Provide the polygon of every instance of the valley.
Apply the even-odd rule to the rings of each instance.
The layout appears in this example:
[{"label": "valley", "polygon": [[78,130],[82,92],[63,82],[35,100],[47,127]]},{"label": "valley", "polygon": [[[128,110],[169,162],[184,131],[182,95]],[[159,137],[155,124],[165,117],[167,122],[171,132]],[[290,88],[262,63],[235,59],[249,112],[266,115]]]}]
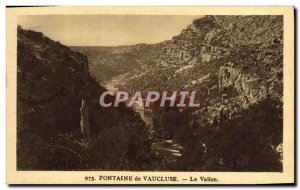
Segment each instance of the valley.
[{"label": "valley", "polygon": [[[277,172],[282,171],[283,91],[283,17],[275,16],[206,16],[196,19],[173,38],[156,44],[139,44],[128,46],[105,47],[101,46],[66,46],[52,40],[39,32],[18,28],[18,108],[17,112],[18,132],[18,170],[83,170],[116,171],[244,171],[255,172],[260,171]],[[99,106],[99,97],[107,90],[116,91],[125,91],[129,93],[155,91],[160,92],[195,91],[201,106],[190,108],[178,108],[153,106],[150,112],[123,107],[107,108]],[[57,165],[58,161],[65,164]]]}]

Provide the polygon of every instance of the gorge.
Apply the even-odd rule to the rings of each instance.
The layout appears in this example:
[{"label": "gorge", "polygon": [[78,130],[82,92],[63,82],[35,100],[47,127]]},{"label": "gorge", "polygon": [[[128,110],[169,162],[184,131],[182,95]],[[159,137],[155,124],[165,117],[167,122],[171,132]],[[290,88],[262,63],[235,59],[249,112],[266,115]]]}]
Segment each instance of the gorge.
[{"label": "gorge", "polygon": [[[283,17],[275,16],[206,16],[196,19],[179,34],[171,39],[155,44],[140,44],[129,46],[105,47],[68,47],[52,40],[41,33],[18,27],[17,84],[17,115],[18,139],[17,150],[19,170],[113,170],[136,171],[282,171],[283,77]],[[107,108],[99,106],[99,97],[108,89],[131,92],[168,91],[172,92],[181,91],[196,92],[196,97],[201,103],[199,107],[188,109],[174,109],[167,107],[153,107],[150,121],[133,110],[122,106]]]}]

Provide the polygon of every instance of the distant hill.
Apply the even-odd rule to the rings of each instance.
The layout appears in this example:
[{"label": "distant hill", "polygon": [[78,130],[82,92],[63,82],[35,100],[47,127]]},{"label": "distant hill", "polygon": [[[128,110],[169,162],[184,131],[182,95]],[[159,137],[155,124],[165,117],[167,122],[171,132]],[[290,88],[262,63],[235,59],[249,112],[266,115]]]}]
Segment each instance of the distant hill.
[{"label": "distant hill", "polygon": [[100,82],[105,82],[110,80],[114,77],[118,76],[122,74],[134,71],[135,69],[139,69],[143,67],[143,64],[152,64],[153,60],[157,57],[160,52],[160,45],[136,44],[138,45],[128,46],[106,47],[99,46],[95,47],[72,46],[71,49],[81,52],[87,56],[90,64],[90,71],[93,76]]}]

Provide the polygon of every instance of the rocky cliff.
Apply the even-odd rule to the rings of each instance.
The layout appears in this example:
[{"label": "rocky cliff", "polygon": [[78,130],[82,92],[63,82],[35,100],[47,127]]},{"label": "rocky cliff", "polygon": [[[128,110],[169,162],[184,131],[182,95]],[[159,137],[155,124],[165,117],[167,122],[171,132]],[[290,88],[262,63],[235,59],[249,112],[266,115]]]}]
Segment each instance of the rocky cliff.
[{"label": "rocky cliff", "polygon": [[[132,111],[125,108],[105,109],[101,108],[98,103],[98,98],[105,89],[96,82],[89,74],[89,65],[86,56],[48,38],[41,33],[29,30],[24,30],[18,26],[17,61],[17,163],[18,170],[117,170],[134,169],[132,170],[151,169],[151,147],[150,136],[141,118]],[[139,152],[133,154],[133,150]]]},{"label": "rocky cliff", "polygon": [[[212,123],[215,117],[220,116],[220,111],[226,108],[226,112],[244,109],[266,98],[272,98],[282,102],[283,88],[283,16],[206,16],[196,19],[176,36],[169,40],[157,44],[141,45],[125,47],[120,52],[120,47],[111,48],[105,56],[131,57],[138,64],[130,69],[123,72],[118,72],[112,79],[101,81],[103,84],[112,89],[126,90],[130,92],[136,90],[175,90],[196,90],[198,99],[200,100],[201,106],[196,112],[199,116]],[[102,64],[94,63],[99,68],[107,68],[107,63],[102,55],[98,54],[98,58],[102,60]]]},{"label": "rocky cliff", "polygon": [[[268,95],[280,98],[282,95],[282,89],[283,31],[283,20],[282,16],[206,16],[195,20],[177,36],[175,36],[170,40],[160,43],[159,56],[153,58],[152,63],[142,68],[136,68],[134,71],[128,72],[115,78],[120,88],[134,89],[139,88],[143,90],[165,88],[177,90],[183,89],[192,90],[199,90],[202,95],[202,99],[207,96],[210,89],[216,89],[215,84],[219,90],[217,95],[226,94],[227,97],[232,92],[241,97],[245,103],[256,101]],[[214,90],[211,90],[210,96]],[[201,80],[204,76],[205,80]],[[231,92],[226,92],[230,89]]]},{"label": "rocky cliff", "polygon": [[72,51],[58,42],[55,42],[46,37],[41,33],[23,30],[19,27],[18,32],[18,65],[17,72],[18,86],[17,90],[18,104],[18,118],[20,130],[29,126],[33,129],[42,131],[49,130],[48,132],[60,132],[73,130],[79,127],[81,100],[90,98],[89,79],[89,75],[87,58],[83,55]]},{"label": "rocky cliff", "polygon": [[[176,91],[180,90],[197,91],[197,97],[200,101],[200,107],[195,109],[177,110],[160,109],[154,110],[153,122],[156,132],[166,138],[174,138],[176,142],[184,147],[180,158],[163,166],[166,170],[189,171],[282,171],[282,132],[283,120],[282,111],[283,104],[282,100],[283,94],[283,16],[206,16],[196,19],[178,35],[169,40],[156,44],[142,45],[123,47],[107,47],[105,56],[98,54],[101,65],[96,61],[92,64],[97,65],[98,71],[102,68],[111,68],[112,62],[117,61],[116,57],[122,60],[132,58],[136,64],[129,69],[121,71],[117,69],[112,78],[101,81],[108,87],[131,92],[135,90],[156,90],[161,91],[165,90]],[[122,62],[121,68],[126,67],[126,62]],[[112,57],[111,61],[106,61],[106,57]],[[92,73],[95,77],[100,78],[96,73]]]}]

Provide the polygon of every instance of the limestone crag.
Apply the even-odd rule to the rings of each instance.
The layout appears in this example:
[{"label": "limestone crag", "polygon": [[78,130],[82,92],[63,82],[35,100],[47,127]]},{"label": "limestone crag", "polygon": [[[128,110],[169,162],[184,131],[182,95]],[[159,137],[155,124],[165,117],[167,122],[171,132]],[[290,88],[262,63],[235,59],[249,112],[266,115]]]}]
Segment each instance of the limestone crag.
[{"label": "limestone crag", "polygon": [[[105,109],[99,105],[99,97],[106,90],[89,75],[89,65],[86,56],[48,38],[41,33],[30,30],[25,30],[18,26],[17,76],[17,170],[118,170],[130,169],[139,170],[151,167],[151,161],[148,156],[151,151],[151,143],[144,122],[132,110],[124,108]],[[141,154],[131,153],[133,149]],[[142,165],[138,162],[147,163]]]}]

